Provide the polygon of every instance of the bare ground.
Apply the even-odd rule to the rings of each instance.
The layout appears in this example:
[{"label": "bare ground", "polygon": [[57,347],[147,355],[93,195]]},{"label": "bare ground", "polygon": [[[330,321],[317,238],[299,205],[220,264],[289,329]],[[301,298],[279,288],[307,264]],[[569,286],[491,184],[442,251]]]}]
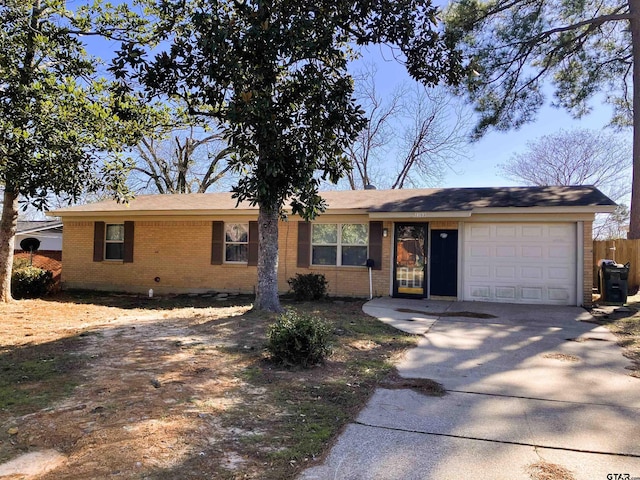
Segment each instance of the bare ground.
[{"label": "bare ground", "polygon": [[48,301],[28,300],[0,306],[3,334],[0,343],[0,368],[15,376],[0,410],[0,464],[28,452],[52,452],[63,455],[48,473],[29,476],[21,474],[6,478],[75,479],[100,478],[287,478],[322,457],[341,428],[365,402],[375,386],[391,369],[390,360],[415,342],[413,338],[386,328],[361,313],[361,302],[331,302],[297,307],[325,316],[333,324],[337,338],[335,351],[326,365],[307,370],[288,370],[272,364],[264,353],[265,328],[272,319],[251,311],[249,300],[240,298],[217,302],[211,298],[148,299],[128,296],[87,297],[58,296]]}]

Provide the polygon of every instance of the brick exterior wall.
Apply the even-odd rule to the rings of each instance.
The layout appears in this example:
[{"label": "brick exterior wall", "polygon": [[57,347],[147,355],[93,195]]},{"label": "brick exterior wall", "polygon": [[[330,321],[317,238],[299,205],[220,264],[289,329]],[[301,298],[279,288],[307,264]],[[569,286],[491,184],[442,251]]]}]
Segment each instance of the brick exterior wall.
[{"label": "brick exterior wall", "polygon": [[[157,294],[209,291],[255,293],[257,267],[244,264],[211,265],[212,218],[199,220],[183,219],[160,220],[146,218],[135,221],[133,262],[111,261],[93,262],[94,221],[87,219],[68,219],[64,222],[62,283],[65,288],[80,288],[145,293],[152,287]],[[297,268],[298,225],[296,219],[279,223],[279,254],[278,285],[281,292],[289,291],[288,279],[299,273],[322,272],[327,279],[329,295],[365,297],[369,295],[369,273],[366,267],[321,267]],[[373,296],[389,296],[392,277],[393,221],[383,221],[383,227],[389,234],[383,241],[381,270],[372,270]],[[590,307],[593,269],[592,260],[592,222],[584,221],[584,243],[583,304]],[[369,223],[368,215],[337,216],[327,215],[322,218],[323,223]],[[431,229],[458,229],[458,221],[437,220],[430,222]],[[254,217],[223,218],[226,223],[248,223]],[[126,219],[100,220],[109,223],[120,223]]]},{"label": "brick exterior wall", "polygon": [[[63,247],[65,254],[62,282],[65,288],[78,288],[127,291],[144,293],[150,288],[159,293],[202,292],[209,291],[255,293],[257,267],[243,264],[210,265],[212,233],[211,221],[159,221],[151,220],[135,221],[134,254],[133,262],[112,261],[92,262],[94,221],[64,221]],[[279,254],[278,285],[281,292],[289,291],[287,280],[297,273],[321,272],[327,277],[329,295],[352,296],[369,296],[369,280],[368,269],[364,267],[323,267],[297,268],[297,221],[293,220],[279,223]],[[382,270],[372,270],[374,295],[388,295],[390,272],[390,248],[388,240],[384,238]],[[358,222],[368,223],[368,216],[341,218],[342,223]],[[232,223],[247,223],[248,219],[224,219]],[[385,223],[383,227],[391,229],[391,223]],[[120,223],[115,219],[105,223]]]},{"label": "brick exterior wall", "polygon": [[592,297],[593,275],[593,250],[592,227],[592,222],[586,221],[583,224],[583,243],[584,247],[583,258],[583,305],[586,309],[592,307],[593,303]]}]

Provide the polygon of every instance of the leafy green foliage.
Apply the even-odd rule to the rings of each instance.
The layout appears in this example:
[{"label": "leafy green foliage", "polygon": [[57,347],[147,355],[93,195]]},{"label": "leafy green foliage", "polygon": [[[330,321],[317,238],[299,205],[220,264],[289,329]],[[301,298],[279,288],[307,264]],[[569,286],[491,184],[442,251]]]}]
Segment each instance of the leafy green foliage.
[{"label": "leafy green foliage", "polygon": [[51,271],[45,270],[37,267],[29,266],[13,270],[11,281],[11,286],[12,296],[17,299],[28,298],[36,298],[44,296],[48,294],[53,286],[53,275]]},{"label": "leafy green foliage", "polygon": [[[9,0],[0,7],[0,21],[4,27],[0,31],[0,156],[0,182],[13,193],[21,195],[39,209],[46,208],[48,193],[76,198],[85,191],[99,191],[106,183],[109,190],[122,200],[127,197],[123,179],[129,162],[116,156],[109,158],[105,154],[119,152],[128,144],[132,144],[144,126],[147,109],[140,96],[123,93],[118,84],[98,78],[97,70],[100,60],[87,54],[80,35],[88,32],[94,20],[106,28],[105,17],[94,17],[95,11],[87,8],[73,12],[66,9],[66,2],[59,0],[25,2]],[[113,30],[125,26],[126,18],[109,15]]]},{"label": "leafy green foliage", "polygon": [[442,36],[436,17],[439,10],[428,0],[320,0],[309,2],[294,0],[175,0],[149,1],[148,12],[156,18],[153,49],[135,39],[123,43],[110,69],[118,78],[143,85],[150,96],[185,101],[192,116],[215,119],[223,130],[233,152],[228,164],[239,179],[232,190],[235,198],[259,206],[259,224],[260,236],[256,308],[280,312],[277,294],[277,220],[287,201],[292,213],[311,220],[325,209],[325,204],[318,191],[322,179],[335,183],[351,168],[344,152],[366,125],[364,113],[354,98],[353,81],[347,71],[348,61],[353,58],[357,46],[382,43],[394,46],[412,76],[430,86],[439,82],[456,83],[460,76],[460,55]]},{"label": "leafy green foliage", "polygon": [[320,319],[315,318],[308,314],[300,313],[290,309],[281,314],[276,322],[269,327],[267,334],[268,340],[267,349],[271,356],[276,362],[292,366],[296,365],[307,367],[320,363],[331,353],[332,349],[330,342],[331,334],[331,329],[328,323]]},{"label": "leafy green foliage", "polygon": [[13,271],[27,267],[31,266],[31,263],[29,259],[22,257],[14,257],[12,268]]},{"label": "leafy green foliage", "polygon": [[0,184],[4,189],[2,216],[0,220],[0,300],[9,301],[10,295],[11,250],[15,234],[19,196],[25,208],[30,204],[41,210],[47,209],[50,194],[75,202],[83,193],[106,192],[119,201],[126,201],[130,195],[125,182],[131,161],[124,157],[123,149],[135,143],[152,118],[153,104],[118,82],[108,81],[99,75],[100,60],[87,54],[82,38],[91,34],[114,39],[126,31],[130,37],[143,34],[145,21],[130,11],[126,3],[115,7],[99,0],[70,11],[65,0],[7,0],[0,3],[0,148]]},{"label": "leafy green foliage", "polygon": [[307,274],[302,274],[298,273],[295,277],[288,279],[288,283],[292,289],[296,300],[305,301],[312,301],[321,299],[327,297],[327,287],[328,283],[324,274],[315,274],[311,273]]},{"label": "leafy green foliage", "polygon": [[365,124],[363,113],[353,98],[353,82],[347,72],[347,63],[353,52],[348,44],[388,43],[398,47],[411,75],[427,84],[457,81],[460,72],[457,54],[444,43],[436,22],[437,9],[427,0],[383,1],[379,2],[322,0],[307,3],[291,0],[206,2],[193,0],[185,2],[168,1],[156,6],[157,36],[162,46],[151,61],[145,61],[145,45],[124,44],[112,68],[118,75],[125,76],[126,69],[153,93],[186,100],[193,115],[216,118],[225,127],[231,146],[236,152],[231,162],[236,173],[242,174],[234,190],[235,197],[279,211],[286,200],[291,199],[293,212],[311,218],[323,210],[323,203],[318,193],[319,177],[336,182],[350,166],[343,153]]},{"label": "leafy green foliage", "polygon": [[470,99],[480,114],[480,120],[476,129],[476,136],[482,136],[490,126],[505,130],[533,120],[540,106],[544,104],[543,86],[547,81],[554,84],[554,104],[565,108],[578,117],[590,112],[588,101],[597,92],[604,91],[616,110],[614,122],[628,124],[631,117],[631,84],[630,52],[632,43],[628,22],[629,4],[620,0],[597,1],[593,0],[568,1],[562,0],[518,0],[507,2],[492,0],[462,0],[452,3],[446,14],[446,34],[449,41],[460,46],[467,58],[469,74],[465,86]]}]

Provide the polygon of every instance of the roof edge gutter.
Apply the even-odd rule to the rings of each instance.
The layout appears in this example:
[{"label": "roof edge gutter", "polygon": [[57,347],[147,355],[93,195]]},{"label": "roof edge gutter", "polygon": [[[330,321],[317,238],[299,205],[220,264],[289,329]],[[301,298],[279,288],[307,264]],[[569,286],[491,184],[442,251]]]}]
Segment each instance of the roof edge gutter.
[{"label": "roof edge gutter", "polygon": [[432,218],[467,218],[472,215],[472,211],[449,211],[447,212],[369,212],[369,217],[373,219],[409,219]]}]

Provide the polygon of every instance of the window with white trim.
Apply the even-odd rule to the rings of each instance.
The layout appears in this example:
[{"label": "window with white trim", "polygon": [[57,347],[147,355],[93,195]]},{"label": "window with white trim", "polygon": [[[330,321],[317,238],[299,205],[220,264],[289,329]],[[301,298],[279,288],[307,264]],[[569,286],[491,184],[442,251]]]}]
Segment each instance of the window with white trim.
[{"label": "window with white trim", "polygon": [[107,224],[105,228],[105,252],[104,256],[105,260],[123,260],[124,256],[124,224]]},{"label": "window with white trim", "polygon": [[230,263],[247,263],[248,259],[249,228],[248,224],[229,223],[225,223],[225,244],[224,248],[225,256],[225,262]]},{"label": "window with white trim", "polygon": [[311,237],[312,251],[312,265],[357,266],[364,266],[368,257],[368,224],[313,224]]}]

